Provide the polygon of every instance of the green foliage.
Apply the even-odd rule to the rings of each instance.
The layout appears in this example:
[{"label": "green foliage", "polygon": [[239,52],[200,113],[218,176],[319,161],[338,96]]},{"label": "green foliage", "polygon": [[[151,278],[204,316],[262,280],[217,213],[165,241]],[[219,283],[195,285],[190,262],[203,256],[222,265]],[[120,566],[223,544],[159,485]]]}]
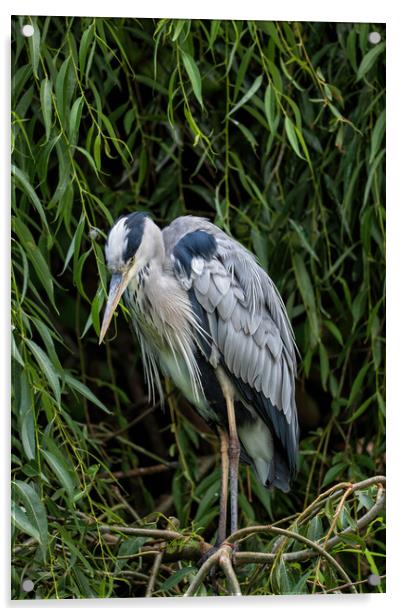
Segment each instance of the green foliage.
[{"label": "green foliage", "polygon": [[[286,302],[301,354],[298,403],[303,430],[300,472],[291,495],[269,492],[260,486],[249,469],[242,468],[239,503],[241,525],[270,522],[302,510],[325,487],[336,481],[356,481],[384,471],[384,225],[385,44],[370,45],[367,34],[374,28],[385,36],[383,25],[350,24],[40,17],[12,18],[12,238],[13,598],[26,598],[20,580],[29,577],[34,581],[36,596],[46,598],[144,596],[150,566],[138,555],[145,538],[112,539],[82,514],[109,524],[163,523],[165,513],[177,517],[179,526],[210,537],[217,525],[219,472],[214,463],[215,438],[174,391],[169,391],[167,410],[150,409],[145,397],[140,354],[128,331],[127,320],[118,319],[119,334],[99,349],[97,340],[107,284],[102,245],[112,221],[125,211],[148,210],[161,225],[185,213],[207,216],[253,251],[274,280]],[[241,574],[242,591],[249,594],[327,591],[342,583],[331,568],[316,562],[288,564],[280,559],[269,575],[255,565],[246,565]],[[384,539],[382,518],[337,547],[337,555],[353,581],[384,571]],[[154,589],[158,597],[179,594],[193,575],[192,562],[163,571]],[[330,506],[304,530],[310,538],[322,536],[334,514]],[[353,521],[370,496],[366,490],[347,515]],[[163,464],[165,472],[140,476],[136,469]],[[27,39],[20,34],[23,23],[34,25],[34,36]],[[267,539],[254,539],[254,549],[267,550]],[[359,592],[371,590],[362,583]]]}]

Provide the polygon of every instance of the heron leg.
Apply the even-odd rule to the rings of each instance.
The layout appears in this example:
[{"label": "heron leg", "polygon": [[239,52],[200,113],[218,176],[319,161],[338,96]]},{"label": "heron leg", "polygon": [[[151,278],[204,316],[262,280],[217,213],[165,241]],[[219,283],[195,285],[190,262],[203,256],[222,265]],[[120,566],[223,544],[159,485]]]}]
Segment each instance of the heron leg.
[{"label": "heron leg", "polygon": [[218,367],[216,372],[226,403],[227,417],[228,421],[229,443],[228,451],[229,457],[229,472],[230,494],[231,530],[231,534],[237,530],[238,524],[238,472],[240,453],[240,445],[237,433],[235,410],[234,403],[234,388],[222,369]]},{"label": "heron leg", "polygon": [[238,530],[238,473],[240,453],[240,445],[237,433],[236,421],[233,398],[229,396],[226,397],[229,429],[229,471],[231,514],[231,534]]},{"label": "heron leg", "polygon": [[220,510],[218,532],[216,545],[219,546],[223,542],[227,535],[227,510],[228,488],[229,468],[228,447],[229,449],[228,433],[222,428],[218,428],[218,431],[220,439],[221,465],[221,480],[220,503]]}]

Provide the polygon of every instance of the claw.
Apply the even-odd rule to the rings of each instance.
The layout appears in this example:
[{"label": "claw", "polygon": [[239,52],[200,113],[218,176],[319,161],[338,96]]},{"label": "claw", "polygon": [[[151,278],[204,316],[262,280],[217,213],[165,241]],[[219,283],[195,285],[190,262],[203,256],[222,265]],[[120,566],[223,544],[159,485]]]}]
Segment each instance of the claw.
[{"label": "claw", "polygon": [[215,553],[219,550],[220,546],[213,546],[204,553],[197,563],[197,567],[199,568]]}]

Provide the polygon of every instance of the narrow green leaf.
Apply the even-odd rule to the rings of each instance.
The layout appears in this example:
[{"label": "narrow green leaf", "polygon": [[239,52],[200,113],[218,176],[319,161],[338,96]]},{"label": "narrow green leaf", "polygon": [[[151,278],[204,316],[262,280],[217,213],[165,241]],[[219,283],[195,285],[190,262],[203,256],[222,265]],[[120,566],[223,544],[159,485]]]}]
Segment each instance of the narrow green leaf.
[{"label": "narrow green leaf", "polygon": [[[132,155],[126,143],[117,137],[115,130],[112,123],[107,115],[101,112],[99,114],[104,125],[106,129],[110,136],[112,142],[117,151],[125,162],[127,163],[132,159]],[[105,149],[107,145],[107,141],[105,139]],[[89,152],[85,152],[91,159]]]},{"label": "narrow green leaf", "polygon": [[[88,571],[93,571],[93,564],[84,556],[82,548],[81,543],[76,541],[76,537],[73,538],[67,530],[65,526],[57,524],[56,526],[58,534],[62,540],[62,543],[66,545],[71,553],[77,560],[81,562]],[[73,564],[70,560],[70,566]]]},{"label": "narrow green leaf", "polygon": [[385,42],[381,42],[369,51],[363,58],[359,66],[357,73],[357,81],[363,78],[367,73],[373,66],[380,54],[385,51]]},{"label": "narrow green leaf", "polygon": [[369,369],[371,364],[368,362],[363,364],[363,365],[355,378],[351,388],[349,397],[348,402],[348,406],[351,406],[355,401],[358,396],[361,392],[362,384],[365,377]]},{"label": "narrow green leaf", "polygon": [[63,198],[68,186],[71,186],[71,155],[69,146],[65,144],[64,140],[59,140],[56,144],[56,149],[58,161],[58,173],[59,177],[56,189],[49,203],[48,208],[51,209]]},{"label": "narrow green leaf", "polygon": [[64,61],[60,68],[55,81],[55,94],[58,111],[60,117],[66,130],[68,130],[68,123],[70,112],[70,104],[76,84],[75,72],[72,63],[71,56],[68,56]]},{"label": "narrow green leaf", "polygon": [[74,479],[74,475],[68,464],[67,459],[59,452],[42,449],[41,453],[51,469],[56,476],[60,483],[66,491],[70,499],[73,498],[76,491],[76,485]]},{"label": "narrow green leaf", "polygon": [[[48,543],[48,530],[47,513],[44,505],[34,488],[30,485],[19,480],[12,481],[12,492],[14,501],[19,502],[25,507],[25,513],[31,527],[35,528],[35,537],[39,542],[42,552],[45,561]],[[15,519],[16,523],[23,521],[21,515],[17,512]]]},{"label": "narrow green leaf", "polygon": [[77,262],[74,262],[74,268],[73,272],[74,278],[74,282],[80,294],[89,302],[90,301],[84,288],[82,273],[85,263],[92,251],[89,248],[86,252],[80,255]]},{"label": "narrow green leaf", "polygon": [[97,336],[99,336],[100,330],[100,311],[103,305],[105,298],[105,294],[102,286],[99,286],[91,305],[91,320]]},{"label": "narrow green leaf", "polygon": [[347,40],[346,51],[347,57],[351,65],[355,72],[359,69],[357,68],[356,49],[356,31],[352,28],[348,35]]},{"label": "narrow green leaf", "polygon": [[89,47],[94,38],[94,26],[92,23],[84,32],[81,38],[79,50],[79,66],[81,75],[83,76],[85,72],[86,62]]},{"label": "narrow green leaf", "polygon": [[[22,370],[18,382],[18,389],[19,401],[18,405],[19,427],[22,447],[25,455],[28,461],[35,459],[36,451],[36,444],[35,427],[33,401],[32,387],[28,380],[26,371]],[[17,387],[17,380],[15,380],[14,386]]]},{"label": "narrow green leaf", "polygon": [[85,227],[85,218],[83,213],[74,233],[74,234],[67,252],[63,268],[59,275],[61,275],[64,273],[71,259],[75,254],[79,254],[80,248],[81,239],[84,227]]},{"label": "narrow green leaf", "polygon": [[130,537],[122,541],[119,550],[118,554],[119,558],[116,560],[115,571],[118,572],[127,567],[128,559],[121,558],[124,556],[132,556],[138,554],[141,548],[148,539],[145,537]]},{"label": "narrow green leaf", "polygon": [[367,204],[370,193],[373,183],[374,178],[382,160],[385,155],[385,148],[383,148],[377,155],[371,164],[366,184],[363,199],[363,205]]},{"label": "narrow green leaf", "polygon": [[167,591],[171,589],[187,577],[189,573],[195,573],[198,569],[194,566],[188,566],[180,569],[173,574],[162,583],[159,590],[163,591]]},{"label": "narrow green leaf", "polygon": [[11,333],[11,352],[12,358],[16,361],[23,367],[24,367],[24,362],[15,340],[13,333]]},{"label": "narrow green leaf", "polygon": [[257,141],[255,137],[251,131],[244,125],[236,120],[231,119],[232,123],[238,128],[240,129],[244,136],[251,146],[254,152],[256,151],[257,143]]},{"label": "narrow green leaf", "polygon": [[310,521],[307,528],[307,538],[313,541],[318,541],[322,538],[324,533],[323,528],[321,517],[315,515]]},{"label": "narrow green leaf", "polygon": [[374,401],[376,399],[376,395],[374,394],[375,395],[371,396],[364,401],[357,409],[352,415],[351,417],[346,420],[346,423],[351,423],[353,422],[365,412]]},{"label": "narrow green leaf", "polygon": [[268,70],[272,78],[273,85],[277,92],[282,93],[283,91],[283,86],[281,74],[276,65],[273,61],[267,59]]},{"label": "narrow green leaf", "polygon": [[339,329],[333,322],[334,321],[324,320],[323,323],[327,329],[331,332],[342,347],[344,343],[342,335]]},{"label": "narrow green leaf", "polygon": [[276,24],[271,21],[258,21],[253,23],[261,30],[269,35],[269,37],[281,53],[285,53],[285,50],[283,44],[279,35],[279,31]]},{"label": "narrow green leaf", "polygon": [[277,123],[275,122],[276,116],[276,98],[274,90],[271,84],[269,84],[266,89],[264,97],[264,108],[268,123],[269,126],[272,133],[276,133]]},{"label": "narrow green leaf", "polygon": [[327,388],[327,382],[329,374],[329,360],[328,355],[326,349],[322,343],[320,342],[319,347],[320,368],[321,382],[324,390],[328,389]]},{"label": "narrow green leaf", "polygon": [[192,131],[194,136],[194,140],[193,145],[194,147],[198,145],[199,141],[203,139],[205,137],[204,136],[201,130],[197,124],[189,108],[185,107],[184,113],[187,120]]},{"label": "narrow green leaf", "polygon": [[69,373],[66,370],[63,374],[63,377],[67,385],[72,389],[76,391],[98,407],[105,412],[109,414],[111,413],[107,408],[91,391],[88,387]]},{"label": "narrow green leaf", "polygon": [[254,52],[254,43],[246,51],[243,56],[237,73],[233,97],[233,101],[236,101],[237,99],[240,88],[243,83],[244,77],[246,73],[251,59]]},{"label": "narrow green leaf", "polygon": [[15,179],[18,186],[27,196],[36,209],[47,232],[50,233],[44,209],[29,180],[25,173],[16,166],[12,164],[11,169],[12,175]]},{"label": "narrow green leaf", "polygon": [[39,27],[36,20],[31,24],[34,30],[32,36],[28,38],[28,43],[31,60],[34,75],[38,80],[38,69],[40,58],[40,53],[41,35]]},{"label": "narrow green leaf", "polygon": [[185,24],[186,20],[182,19],[180,19],[176,21],[174,31],[173,33],[172,40],[174,42],[178,39]]},{"label": "narrow green leaf", "polygon": [[285,130],[290,144],[295,152],[300,158],[304,159],[300,151],[298,139],[296,134],[294,125],[287,115],[285,118]]},{"label": "narrow green leaf", "polygon": [[21,443],[23,447],[24,452],[28,460],[34,460],[36,453],[36,446],[35,425],[33,413],[31,408],[30,411],[26,413],[21,417],[20,422],[20,431]]},{"label": "narrow green leaf", "polygon": [[100,175],[99,177],[98,169],[93,157],[92,156],[87,150],[81,147],[76,145],[75,150],[79,151],[88,161],[90,165],[90,166],[99,180],[100,180]]},{"label": "narrow green leaf", "polygon": [[23,509],[18,505],[14,501],[11,504],[11,512],[12,520],[13,524],[23,532],[29,535],[39,543],[41,539],[39,530],[31,523],[27,515]]},{"label": "narrow green leaf", "polygon": [[209,41],[209,49],[212,49],[214,45],[216,39],[218,35],[221,23],[221,21],[219,20],[212,20],[211,23],[211,27]]},{"label": "narrow green leaf", "polygon": [[289,219],[289,223],[293,228],[296,232],[300,240],[302,245],[315,260],[319,262],[318,256],[309,242],[307,238],[304,230],[302,226],[298,223],[292,219]]},{"label": "narrow green leaf", "polygon": [[29,280],[29,267],[28,260],[26,256],[25,252],[22,246],[18,244],[18,249],[21,256],[22,263],[23,281],[20,297],[20,301],[21,305],[23,304],[26,294],[28,286]]},{"label": "narrow green leaf", "polygon": [[70,144],[75,145],[78,138],[78,134],[84,101],[83,96],[79,96],[72,106],[70,113],[69,126],[69,136]]},{"label": "narrow green leaf", "polygon": [[315,346],[319,340],[319,322],[314,291],[309,274],[308,274],[303,257],[297,253],[292,256],[292,258],[296,279],[306,310],[311,330],[311,347],[315,347]]},{"label": "narrow green leaf", "polygon": [[237,104],[230,110],[228,114],[229,116],[234,113],[248,101],[251,99],[261,86],[263,78],[262,74],[255,79],[253,83]]},{"label": "narrow green leaf", "polygon": [[369,510],[375,505],[375,502],[372,496],[367,491],[357,490],[356,493],[359,503],[357,508],[357,512],[364,508],[368,511]]},{"label": "narrow green leaf", "polygon": [[45,127],[46,139],[46,144],[49,140],[52,124],[52,83],[47,77],[41,81],[40,97],[42,112]]},{"label": "narrow green leaf", "polygon": [[96,167],[98,171],[101,171],[101,137],[100,133],[98,133],[95,138],[94,143],[94,159]]},{"label": "narrow green leaf", "polygon": [[379,571],[375,562],[372,554],[367,547],[364,551],[364,554],[370,567],[371,572],[376,575],[378,576],[379,575]]},{"label": "narrow green leaf", "polygon": [[61,392],[60,387],[59,378],[54,368],[52,363],[47,355],[42,348],[38,346],[35,342],[31,340],[27,340],[26,343],[32,352],[38,364],[45,376],[49,384],[52,389],[56,399],[59,405],[61,402]]},{"label": "narrow green leaf", "polygon": [[219,479],[211,485],[206,491],[203,496],[200,502],[196,513],[194,519],[194,523],[200,522],[202,517],[212,506],[217,504],[218,499],[219,495],[219,489],[220,481]]},{"label": "narrow green leaf", "polygon": [[47,353],[51,361],[57,370],[62,371],[62,367],[59,360],[54,344],[53,335],[60,343],[62,339],[55,335],[54,332],[50,330],[48,326],[40,319],[35,317],[31,317],[31,318],[45,345]]},{"label": "narrow green leaf", "polygon": [[340,462],[329,468],[325,475],[322,483],[322,487],[323,487],[334,481],[338,477],[341,481],[343,478],[340,473],[346,468],[346,466],[345,462]]},{"label": "narrow green leaf", "polygon": [[362,287],[357,294],[353,300],[352,304],[353,326],[353,330],[363,315],[364,313],[367,301],[367,291],[365,287]]},{"label": "narrow green leaf", "polygon": [[19,218],[15,217],[12,222],[15,231],[24,247],[27,256],[44,288],[51,303],[57,313],[57,309],[54,300],[54,296],[53,279],[47,263],[40,250],[34,242],[32,235],[29,230]]},{"label": "narrow green leaf", "polygon": [[195,95],[202,109],[204,107],[203,103],[202,94],[202,84],[200,72],[196,63],[193,57],[186,52],[181,49],[181,54],[184,66],[189,78]]},{"label": "narrow green leaf", "polygon": [[280,556],[278,561],[276,561],[273,571],[273,579],[274,585],[278,594],[283,595],[291,594],[291,585],[290,580],[285,563],[282,556]]}]

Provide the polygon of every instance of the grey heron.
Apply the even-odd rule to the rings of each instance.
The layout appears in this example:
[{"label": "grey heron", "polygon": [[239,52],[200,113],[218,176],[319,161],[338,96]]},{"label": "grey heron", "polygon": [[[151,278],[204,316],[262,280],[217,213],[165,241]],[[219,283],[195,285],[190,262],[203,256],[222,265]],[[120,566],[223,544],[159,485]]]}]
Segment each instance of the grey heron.
[{"label": "grey heron", "polygon": [[220,438],[221,476],[220,513],[216,545],[221,545],[227,535],[227,512],[228,490],[230,485],[230,531],[235,533],[238,523],[238,465],[240,460],[252,466],[263,485],[288,492],[297,468],[299,430],[295,398],[296,346],[293,331],[283,302],[272,280],[248,250],[205,218],[183,215],[161,230],[147,213],[135,212],[119,218],[110,230],[105,248],[106,263],[111,275],[110,289],[101,329],[99,343],[103,340],[122,294],[130,312],[141,349],[145,374],[150,394],[163,397],[161,374],[170,377],[207,423],[214,427]]}]

